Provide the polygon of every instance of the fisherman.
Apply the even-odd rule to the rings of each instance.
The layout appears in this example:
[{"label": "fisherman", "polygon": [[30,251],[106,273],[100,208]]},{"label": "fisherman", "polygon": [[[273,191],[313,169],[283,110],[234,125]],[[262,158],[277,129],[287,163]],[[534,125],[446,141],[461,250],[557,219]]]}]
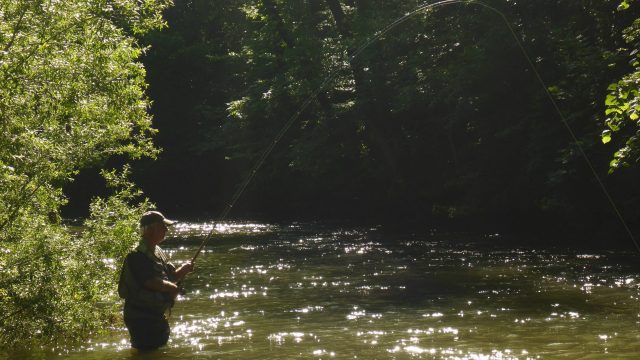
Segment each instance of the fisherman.
[{"label": "fisherman", "polygon": [[170,330],[166,315],[173,305],[177,296],[181,290],[178,284],[189,272],[193,271],[193,264],[188,262],[177,268],[169,262],[167,256],[158,245],[164,240],[169,226],[173,225],[175,221],[168,220],[159,211],[150,211],[143,214],[139,222],[141,235],[141,239],[136,249],[130,252],[126,257],[121,270],[118,291],[121,298],[125,299],[123,314],[125,324],[128,329],[131,340],[131,346],[139,350],[154,350],[166,344],[169,338]]}]

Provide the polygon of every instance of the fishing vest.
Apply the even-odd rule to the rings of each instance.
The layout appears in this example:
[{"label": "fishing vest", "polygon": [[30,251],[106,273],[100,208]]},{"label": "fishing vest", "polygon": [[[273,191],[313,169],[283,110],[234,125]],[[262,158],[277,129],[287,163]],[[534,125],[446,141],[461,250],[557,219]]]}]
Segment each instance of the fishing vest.
[{"label": "fishing vest", "polygon": [[173,281],[173,276],[175,272],[175,267],[169,263],[166,255],[160,247],[156,246],[153,253],[142,239],[136,249],[128,254],[122,266],[118,287],[118,293],[121,298],[125,299],[124,317],[138,317],[161,316],[173,306],[174,301],[169,294],[146,289],[143,285],[139,283],[133,273],[130,265],[130,261],[135,261],[135,257],[139,257],[143,256],[147,259],[151,261],[153,276],[162,280]]}]

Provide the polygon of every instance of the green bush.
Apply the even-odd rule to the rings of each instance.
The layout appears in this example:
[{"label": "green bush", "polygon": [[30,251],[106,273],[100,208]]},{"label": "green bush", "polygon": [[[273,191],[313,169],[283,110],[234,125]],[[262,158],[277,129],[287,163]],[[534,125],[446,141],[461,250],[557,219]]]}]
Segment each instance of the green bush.
[{"label": "green bush", "polygon": [[72,336],[86,336],[112,318],[113,279],[118,259],[135,238],[135,220],[150,203],[137,200],[138,193],[126,179],[126,173],[104,172],[106,178],[116,191],[109,199],[96,199],[91,206],[91,216],[82,235],[76,233],[60,222],[60,208],[67,202],[61,188],[84,167],[98,165],[112,155],[124,155],[134,158],[156,155],[158,151],[152,143],[151,118],[147,111],[149,102],[145,95],[145,71],[138,59],[144,50],[134,38],[149,30],[164,27],[161,14],[171,0],[70,0],[51,2],[35,0],[9,0],[0,3],[0,274],[0,344],[7,345]]}]

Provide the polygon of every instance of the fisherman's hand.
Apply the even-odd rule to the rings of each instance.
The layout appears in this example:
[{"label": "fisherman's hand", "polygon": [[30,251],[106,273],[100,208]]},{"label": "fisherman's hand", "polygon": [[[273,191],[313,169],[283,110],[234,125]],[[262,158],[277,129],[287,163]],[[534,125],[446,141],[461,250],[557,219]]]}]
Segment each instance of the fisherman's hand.
[{"label": "fisherman's hand", "polygon": [[168,293],[171,297],[173,299],[174,299],[179,295],[181,291],[180,287],[174,284],[172,285],[174,285]]},{"label": "fisherman's hand", "polygon": [[182,280],[187,274],[193,271],[194,267],[193,263],[189,262],[186,262],[176,270],[175,274],[178,281]]},{"label": "fisherman's hand", "polygon": [[194,264],[190,261],[182,265],[182,269],[184,269],[185,274],[192,272],[194,269]]}]

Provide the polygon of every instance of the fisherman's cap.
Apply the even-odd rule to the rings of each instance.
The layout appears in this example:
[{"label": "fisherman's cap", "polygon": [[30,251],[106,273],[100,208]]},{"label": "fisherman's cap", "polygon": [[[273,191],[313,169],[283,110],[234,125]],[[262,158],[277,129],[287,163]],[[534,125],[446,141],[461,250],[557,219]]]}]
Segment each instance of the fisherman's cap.
[{"label": "fisherman's cap", "polygon": [[139,223],[141,228],[142,227],[150,225],[157,223],[163,223],[168,226],[176,223],[176,221],[168,220],[170,219],[165,218],[163,214],[157,211],[148,211],[143,214],[140,219]]}]

